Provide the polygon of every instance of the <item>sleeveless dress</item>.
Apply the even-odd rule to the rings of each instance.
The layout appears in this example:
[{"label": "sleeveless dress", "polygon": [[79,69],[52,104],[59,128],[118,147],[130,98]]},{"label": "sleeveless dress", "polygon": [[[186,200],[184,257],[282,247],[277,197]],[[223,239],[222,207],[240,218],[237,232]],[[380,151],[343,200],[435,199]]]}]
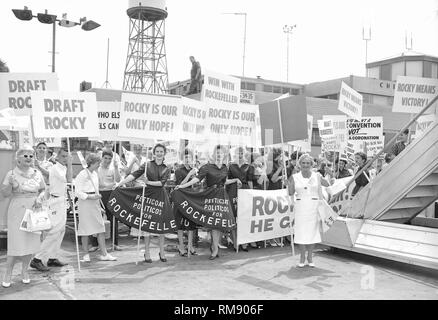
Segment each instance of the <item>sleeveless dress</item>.
[{"label": "sleeveless dress", "polygon": [[321,242],[320,227],[320,220],[318,212],[319,194],[319,190],[318,192],[320,175],[312,171],[310,178],[304,178],[300,172],[293,175],[295,185],[296,199],[294,207],[295,224],[294,229],[294,241],[298,244],[313,244]]},{"label": "sleeveless dress", "polygon": [[44,179],[40,171],[33,169],[25,173],[16,168],[6,174],[3,184],[8,185],[9,177],[12,175],[18,186],[12,189],[12,198],[8,207],[7,220],[8,235],[7,248],[7,256],[23,256],[37,253],[40,249],[41,242],[40,239],[41,234],[23,231],[19,229],[22,220],[26,209],[31,209],[35,201],[39,194],[45,187]]}]

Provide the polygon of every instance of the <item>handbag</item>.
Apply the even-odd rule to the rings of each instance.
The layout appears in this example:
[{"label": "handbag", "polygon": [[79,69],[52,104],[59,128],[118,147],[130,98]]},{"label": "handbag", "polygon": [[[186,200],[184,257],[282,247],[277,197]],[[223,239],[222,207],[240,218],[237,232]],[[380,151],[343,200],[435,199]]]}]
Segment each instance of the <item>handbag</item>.
[{"label": "handbag", "polygon": [[20,225],[20,230],[28,232],[37,232],[50,230],[52,228],[52,224],[50,219],[49,214],[47,209],[43,209],[37,210],[26,209],[24,216]]},{"label": "handbag", "polygon": [[318,183],[319,201],[317,210],[321,221],[322,232],[324,233],[328,231],[331,227],[339,215],[335,212],[323,197],[322,193],[321,178],[322,177],[318,176]]}]

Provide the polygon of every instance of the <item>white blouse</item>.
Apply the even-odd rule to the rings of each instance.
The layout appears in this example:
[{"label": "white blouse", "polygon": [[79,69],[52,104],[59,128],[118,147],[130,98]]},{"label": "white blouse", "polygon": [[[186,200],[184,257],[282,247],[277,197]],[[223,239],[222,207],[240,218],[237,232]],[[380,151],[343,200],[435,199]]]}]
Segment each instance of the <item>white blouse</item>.
[{"label": "white blouse", "polygon": [[[84,169],[76,176],[74,184],[75,186],[75,191],[78,198],[82,200],[86,200],[88,198],[88,194],[86,193],[95,193],[95,192],[99,193],[99,180],[97,171],[90,172],[88,169]],[[90,173],[90,176],[88,174],[87,171]],[[91,177],[92,179],[89,178]]]}]

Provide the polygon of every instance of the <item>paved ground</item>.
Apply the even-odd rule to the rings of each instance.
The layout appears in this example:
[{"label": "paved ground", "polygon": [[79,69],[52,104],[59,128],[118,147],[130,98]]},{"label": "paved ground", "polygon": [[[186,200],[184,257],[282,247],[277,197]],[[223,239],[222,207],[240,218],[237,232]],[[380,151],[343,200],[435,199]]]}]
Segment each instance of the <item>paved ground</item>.
[{"label": "paved ground", "polygon": [[[7,289],[0,287],[0,299],[67,299],[186,299],[190,300],[205,299],[221,299],[225,300],[244,299],[398,299],[421,299],[434,300],[438,299],[438,271],[431,270],[343,251],[333,251],[322,246],[318,248],[315,257],[316,268],[299,269],[295,267],[299,256],[291,257],[291,247],[271,247],[236,253],[230,249],[223,249],[219,259],[212,261],[208,260],[209,253],[206,234],[200,233],[202,241],[198,250],[199,256],[194,256],[189,259],[181,257],[175,252],[167,252],[168,263],[163,263],[158,260],[158,238],[152,238],[151,256],[154,260],[153,264],[135,263],[136,253],[136,240],[126,236],[120,239],[125,250],[113,253],[119,259],[115,262],[102,262],[97,260],[95,254],[91,253],[92,263],[82,265],[81,273],[77,272],[73,238],[70,233],[64,239],[62,256],[72,267],[54,268],[48,273],[41,273],[31,269],[31,285],[21,284],[19,274],[21,266],[16,264],[12,286]],[[4,255],[0,260],[0,274],[4,273],[5,259]],[[177,242],[173,239],[167,239],[165,243],[171,246]]]}]

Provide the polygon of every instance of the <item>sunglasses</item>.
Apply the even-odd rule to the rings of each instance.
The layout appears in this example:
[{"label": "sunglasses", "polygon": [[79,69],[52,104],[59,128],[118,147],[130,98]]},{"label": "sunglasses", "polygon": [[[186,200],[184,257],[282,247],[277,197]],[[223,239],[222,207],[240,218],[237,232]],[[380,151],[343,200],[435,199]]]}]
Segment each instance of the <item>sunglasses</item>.
[{"label": "sunglasses", "polygon": [[29,155],[25,154],[26,155],[21,155],[25,158],[29,158],[31,159],[35,156],[32,155]]}]

